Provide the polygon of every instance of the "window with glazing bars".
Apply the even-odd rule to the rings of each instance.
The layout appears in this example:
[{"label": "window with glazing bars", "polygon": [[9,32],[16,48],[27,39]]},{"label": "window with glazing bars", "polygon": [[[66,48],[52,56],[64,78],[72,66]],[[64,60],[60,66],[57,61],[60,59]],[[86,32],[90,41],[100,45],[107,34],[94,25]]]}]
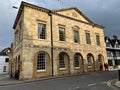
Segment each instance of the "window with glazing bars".
[{"label": "window with glazing bars", "polygon": [[74,31],[74,41],[75,43],[79,43],[79,32],[78,31]]},{"label": "window with glazing bars", "polygon": [[46,65],[45,64],[46,58],[44,53],[40,53],[39,55],[38,53],[37,62],[37,70],[45,70],[46,69]]},{"label": "window with glazing bars", "polygon": [[38,38],[41,39],[46,39],[46,25],[44,24],[38,24]]},{"label": "window with glazing bars", "polygon": [[99,35],[96,35],[96,43],[99,47],[100,45],[100,39]]},{"label": "window with glazing bars", "polygon": [[80,58],[79,54],[75,54],[74,58],[75,66],[76,67],[80,67]]},{"label": "window with glazing bars", "polygon": [[88,66],[92,66],[92,56],[90,55],[87,56]]},{"label": "window with glazing bars", "polygon": [[63,53],[59,54],[59,68],[65,68],[65,55],[66,54]]},{"label": "window with glazing bars", "polygon": [[86,44],[91,44],[90,37],[90,33],[86,33]]},{"label": "window with glazing bars", "polygon": [[61,28],[60,26],[59,31],[59,40],[61,41],[65,41],[65,28]]}]

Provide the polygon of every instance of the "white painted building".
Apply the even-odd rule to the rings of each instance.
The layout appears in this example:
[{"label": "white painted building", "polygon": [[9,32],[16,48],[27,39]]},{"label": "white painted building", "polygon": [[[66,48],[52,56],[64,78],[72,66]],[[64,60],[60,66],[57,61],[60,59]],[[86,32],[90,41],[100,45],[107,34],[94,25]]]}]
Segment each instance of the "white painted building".
[{"label": "white painted building", "polygon": [[0,56],[0,74],[7,74],[8,73],[9,61],[9,56]]}]

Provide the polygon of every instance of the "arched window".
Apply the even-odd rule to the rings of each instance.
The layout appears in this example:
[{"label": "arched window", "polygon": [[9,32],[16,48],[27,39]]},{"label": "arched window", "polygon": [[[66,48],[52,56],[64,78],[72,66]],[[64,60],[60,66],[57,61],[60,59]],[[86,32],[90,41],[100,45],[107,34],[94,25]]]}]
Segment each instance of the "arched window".
[{"label": "arched window", "polygon": [[92,65],[93,58],[91,54],[88,54],[87,57],[88,67],[91,67]]},{"label": "arched window", "polygon": [[81,58],[79,54],[75,54],[74,57],[75,68],[76,67],[80,67],[80,58]]},{"label": "arched window", "polygon": [[98,55],[98,62],[102,64],[102,55]]},{"label": "arched window", "polygon": [[45,64],[46,60],[46,56],[45,53],[40,53],[39,55],[38,53],[37,60],[37,70],[45,70],[46,68],[46,62]]},{"label": "arched window", "polygon": [[60,53],[59,56],[59,67],[60,69],[65,68],[66,68],[66,62],[65,64],[66,58],[65,59],[66,55],[65,53]]}]

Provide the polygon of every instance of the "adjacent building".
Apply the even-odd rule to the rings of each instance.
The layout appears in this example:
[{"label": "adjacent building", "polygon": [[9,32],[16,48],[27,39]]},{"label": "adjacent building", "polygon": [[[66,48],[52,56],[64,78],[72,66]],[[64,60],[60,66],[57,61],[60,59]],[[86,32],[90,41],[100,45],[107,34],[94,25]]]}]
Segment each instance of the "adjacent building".
[{"label": "adjacent building", "polygon": [[8,74],[8,73],[9,69],[8,71],[9,65],[9,58],[10,48],[6,48],[0,52],[0,74]]},{"label": "adjacent building", "polygon": [[110,69],[111,68],[116,68],[120,67],[120,39],[117,39],[119,38],[115,35],[114,34],[113,38],[109,38],[107,35],[105,38],[106,46],[107,56]]},{"label": "adjacent building", "polygon": [[[75,7],[68,8],[57,10],[51,10],[44,8],[31,4],[24,2],[22,2],[19,10],[13,27],[14,29],[14,38],[13,47],[13,55],[11,60],[12,70],[11,72],[15,72],[17,70],[21,71],[20,72],[20,79],[27,79],[43,77],[48,76],[62,75],[69,74],[73,74],[85,72],[92,72],[102,70],[104,69],[103,64],[108,61],[107,60],[106,49],[104,39],[104,35],[103,31],[104,27],[93,22],[87,17],[79,10]],[[101,68],[99,67],[102,66]]]}]

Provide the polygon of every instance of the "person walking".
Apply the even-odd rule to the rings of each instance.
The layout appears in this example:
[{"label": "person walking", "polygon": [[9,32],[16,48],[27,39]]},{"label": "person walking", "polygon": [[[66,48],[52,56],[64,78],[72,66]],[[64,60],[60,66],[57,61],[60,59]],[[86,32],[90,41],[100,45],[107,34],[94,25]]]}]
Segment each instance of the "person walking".
[{"label": "person walking", "polygon": [[104,63],[104,66],[106,72],[106,63]]},{"label": "person walking", "polygon": [[106,63],[106,70],[109,71],[108,68],[109,65]]}]

